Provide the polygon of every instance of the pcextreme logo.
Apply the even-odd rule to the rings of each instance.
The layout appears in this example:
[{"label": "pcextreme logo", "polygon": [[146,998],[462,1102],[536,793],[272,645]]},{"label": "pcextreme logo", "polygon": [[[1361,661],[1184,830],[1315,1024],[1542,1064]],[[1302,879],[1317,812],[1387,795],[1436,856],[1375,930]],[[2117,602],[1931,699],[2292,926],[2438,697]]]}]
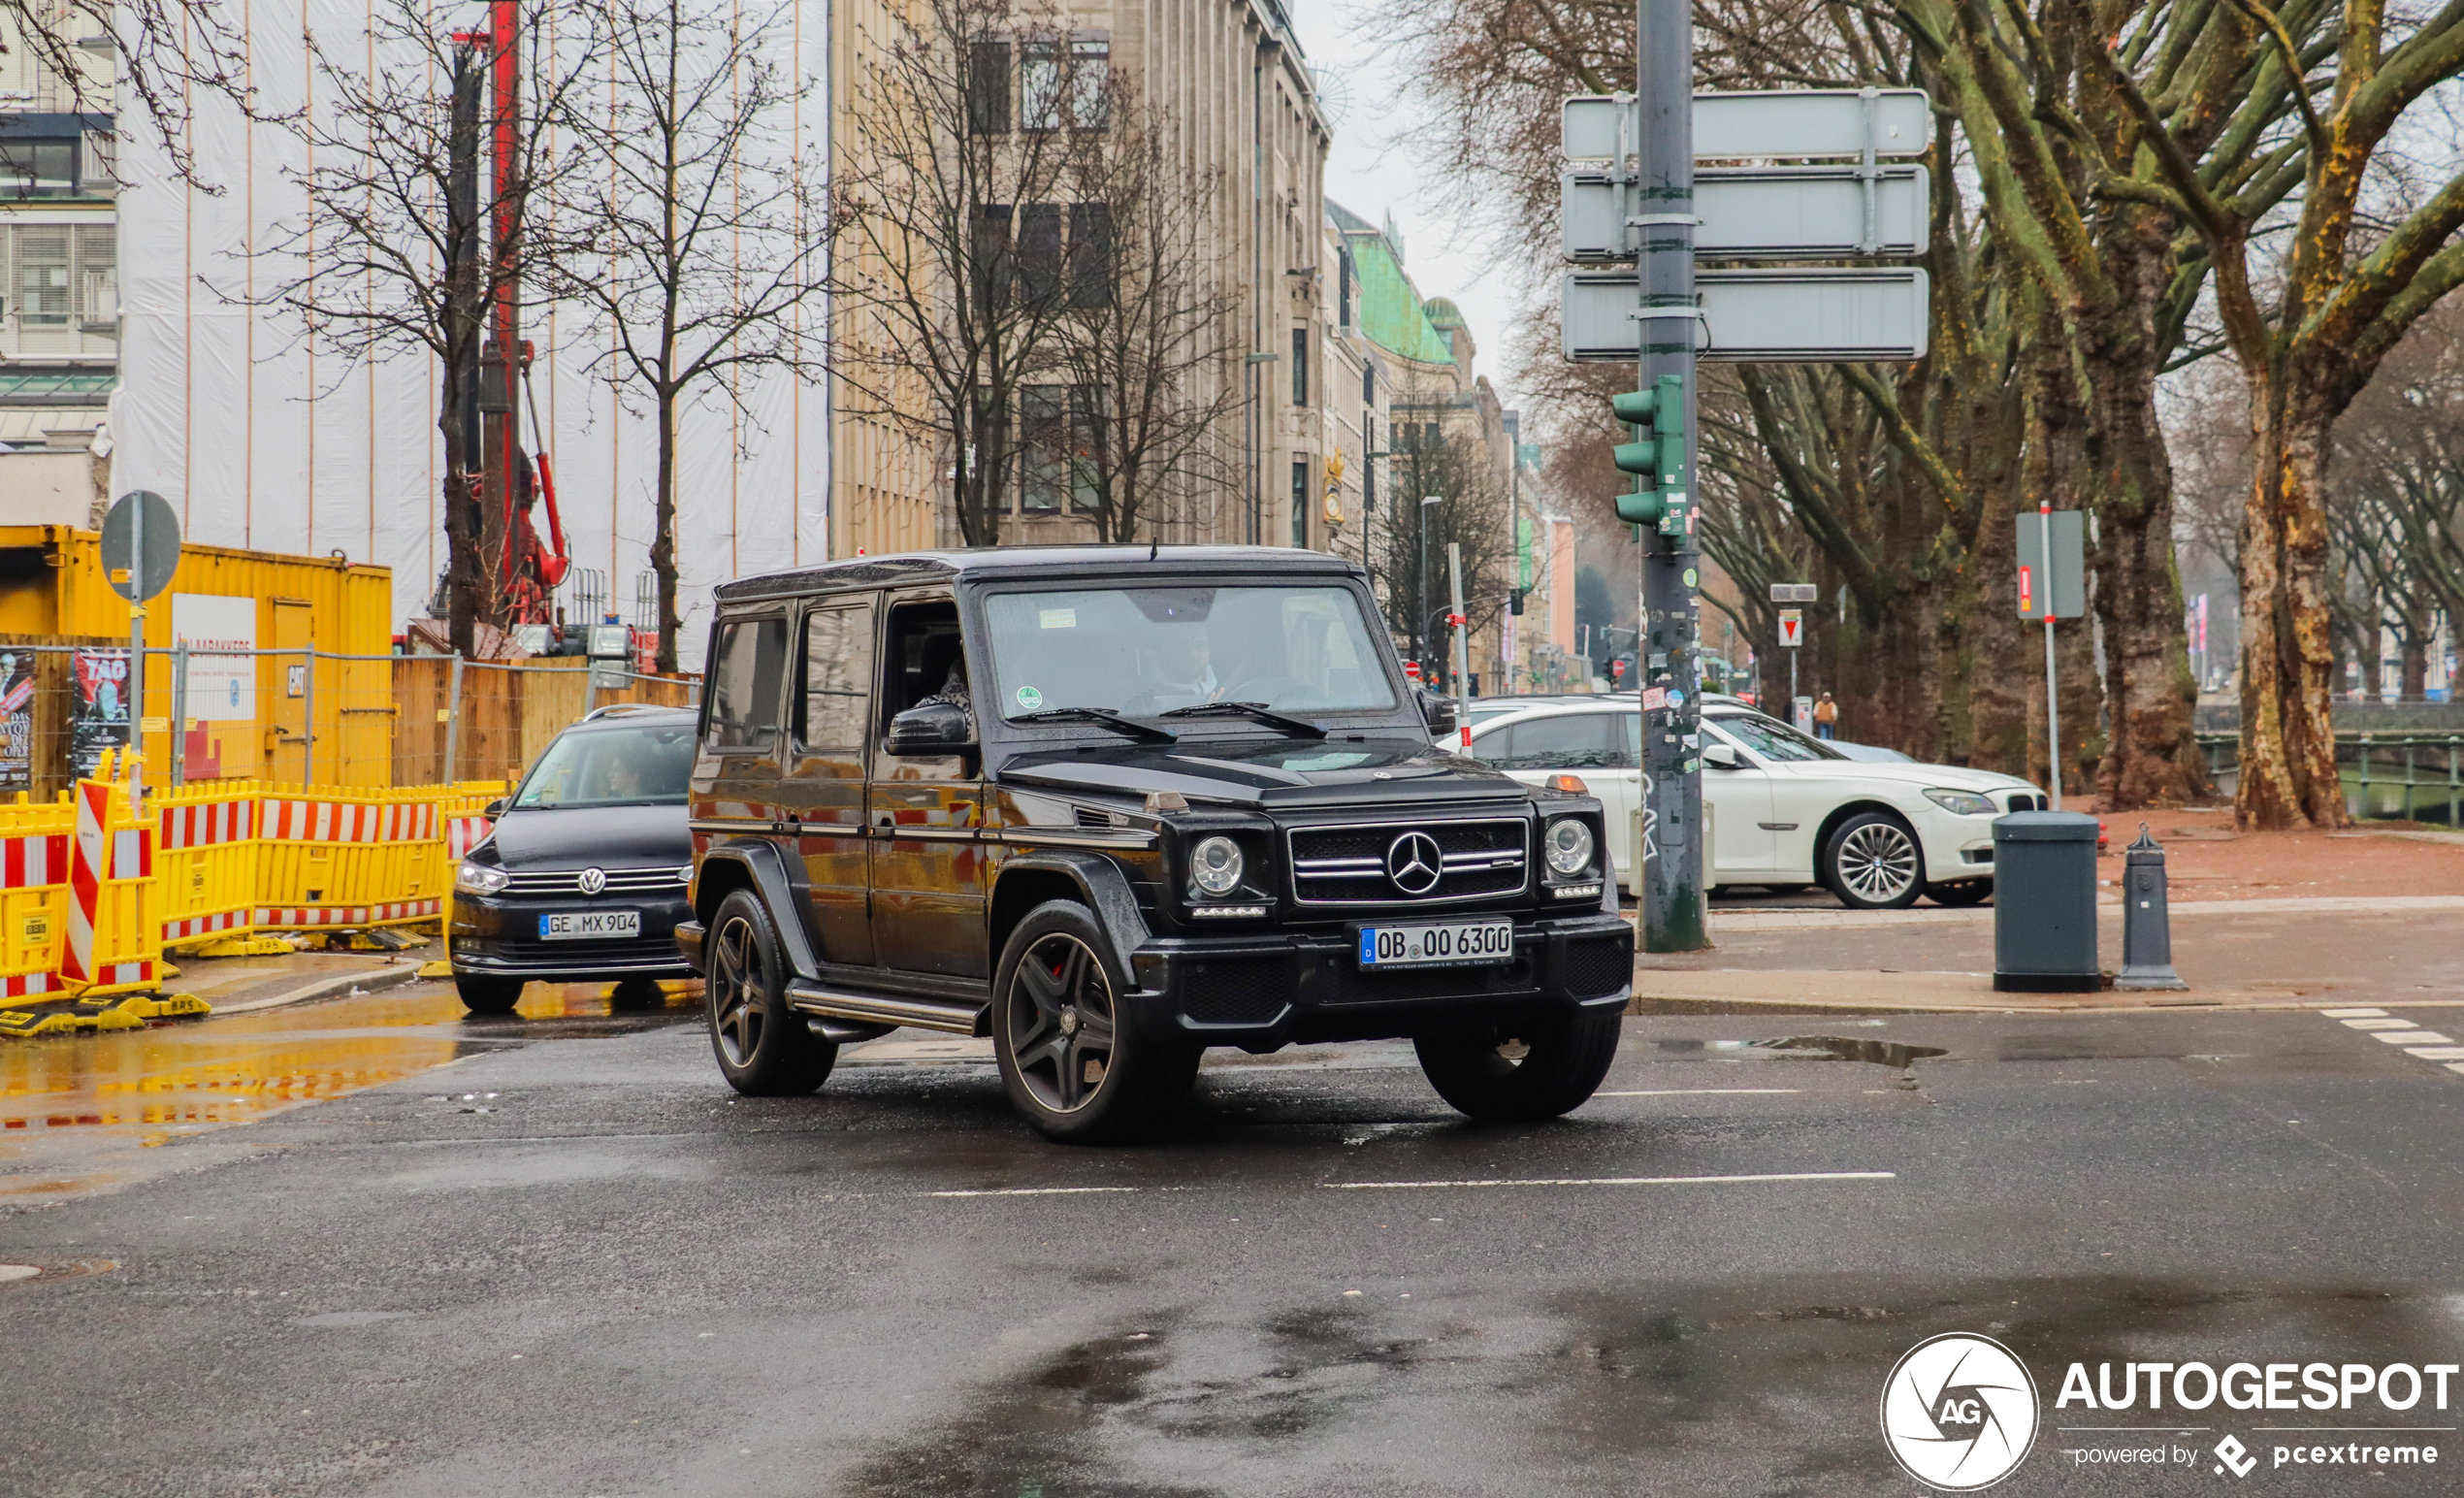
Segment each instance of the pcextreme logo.
[{"label": "pcextreme logo", "polygon": [[1966,1492],[1989,1487],[2013,1472],[2028,1454],[2038,1429],[2038,1400],[2033,1379],[2014,1353],[1991,1338],[1951,1332],[1928,1339],[1904,1353],[1888,1377],[1881,1402],[1881,1423],[1886,1442],[1900,1467],[1923,1484],[1940,1491]]}]

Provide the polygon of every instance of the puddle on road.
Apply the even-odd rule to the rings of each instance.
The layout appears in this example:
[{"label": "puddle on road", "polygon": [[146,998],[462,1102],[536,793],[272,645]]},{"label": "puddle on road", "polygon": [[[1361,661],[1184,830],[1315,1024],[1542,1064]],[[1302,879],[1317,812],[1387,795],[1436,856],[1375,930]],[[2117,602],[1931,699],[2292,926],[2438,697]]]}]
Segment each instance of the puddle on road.
[{"label": "puddle on road", "polygon": [[1945,1048],[1878,1040],[1826,1036],[1797,1036],[1753,1042],[1758,1048],[1812,1055],[1815,1058],[1851,1060],[1871,1063],[1900,1070],[1909,1069],[1916,1060],[1949,1055]]},{"label": "puddle on road", "polygon": [[35,1204],[108,1189],[163,1167],[138,1165],[145,1151],[225,1126],[421,1074],[470,1054],[537,1039],[605,1037],[671,1024],[698,1015],[697,993],[665,993],[652,1003],[612,1001],[608,985],[532,986],[513,1017],[471,1018],[448,987],[422,985],[228,1018],[168,1023],[137,1030],[35,1039],[0,1045],[0,1203]]}]

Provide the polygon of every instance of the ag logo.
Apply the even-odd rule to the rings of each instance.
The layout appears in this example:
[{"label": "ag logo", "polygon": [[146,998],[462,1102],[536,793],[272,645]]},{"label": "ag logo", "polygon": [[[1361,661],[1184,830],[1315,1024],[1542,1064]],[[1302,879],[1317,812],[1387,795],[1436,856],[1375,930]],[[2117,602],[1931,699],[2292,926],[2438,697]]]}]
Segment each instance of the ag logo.
[{"label": "ag logo", "polygon": [[1881,1421],[1886,1441],[1899,1466],[1920,1482],[1942,1491],[1972,1491],[1990,1486],[2016,1469],[2029,1451],[2038,1423],[2038,1399],[2031,1376],[2011,1351],[1991,1338],[1947,1333],[1922,1342],[1903,1355],[1889,1376],[1881,1402]]}]

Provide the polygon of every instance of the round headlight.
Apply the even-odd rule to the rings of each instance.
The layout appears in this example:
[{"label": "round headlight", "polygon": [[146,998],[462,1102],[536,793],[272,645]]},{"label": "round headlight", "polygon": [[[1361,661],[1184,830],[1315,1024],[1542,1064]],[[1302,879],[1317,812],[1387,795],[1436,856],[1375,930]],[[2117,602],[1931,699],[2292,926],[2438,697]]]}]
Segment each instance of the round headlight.
[{"label": "round headlight", "polygon": [[509,881],[506,873],[501,868],[464,861],[457,866],[456,887],[462,892],[483,895],[493,894],[504,888]]},{"label": "round headlight", "polygon": [[1239,886],[1244,870],[1244,859],[1238,844],[1228,836],[1215,835],[1199,841],[1191,851],[1191,879],[1200,891],[1211,896],[1220,896],[1229,894]]},{"label": "round headlight", "polygon": [[1593,835],[1587,826],[1577,819],[1568,818],[1551,823],[1545,834],[1545,856],[1549,867],[1558,875],[1573,875],[1586,869],[1591,863],[1594,845]]}]

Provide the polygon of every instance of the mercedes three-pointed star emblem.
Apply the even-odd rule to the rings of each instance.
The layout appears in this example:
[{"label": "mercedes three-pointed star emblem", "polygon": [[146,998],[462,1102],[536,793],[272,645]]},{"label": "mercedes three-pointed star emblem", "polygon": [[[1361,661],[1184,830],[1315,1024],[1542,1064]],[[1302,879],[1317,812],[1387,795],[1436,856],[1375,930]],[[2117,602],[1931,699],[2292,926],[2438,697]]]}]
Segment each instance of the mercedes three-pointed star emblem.
[{"label": "mercedes three-pointed star emblem", "polygon": [[1435,839],[1425,832],[1414,830],[1397,837],[1390,846],[1385,859],[1385,868],[1389,879],[1398,890],[1409,896],[1426,895],[1436,888],[1442,876],[1442,853]]}]

